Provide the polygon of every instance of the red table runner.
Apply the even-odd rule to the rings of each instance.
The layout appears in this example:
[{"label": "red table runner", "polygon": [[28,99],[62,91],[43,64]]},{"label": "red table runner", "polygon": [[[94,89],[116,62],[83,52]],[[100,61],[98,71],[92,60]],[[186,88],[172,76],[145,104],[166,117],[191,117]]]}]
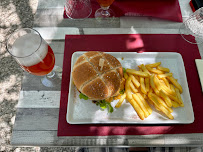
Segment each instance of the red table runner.
[{"label": "red table runner", "polygon": [[[195,59],[201,59],[198,49],[197,45],[190,44],[183,40],[181,36],[177,34],[119,34],[117,35],[66,35],[65,40],[64,60],[63,65],[63,72],[61,93],[60,110],[59,115],[58,132],[58,136],[95,136],[118,135],[138,135],[161,134],[170,134],[193,133],[203,133],[202,109],[203,105],[203,95],[201,91],[201,87],[195,63]],[[183,58],[191,97],[194,113],[195,119],[194,123],[190,124],[166,125],[101,125],[71,125],[67,123],[66,118],[67,107],[70,75],[71,63],[71,57],[73,52],[78,51],[91,51],[89,50],[96,51],[94,50],[109,52],[173,52],[177,52],[181,54]]]},{"label": "red table runner", "polygon": [[[110,7],[115,13],[116,17],[125,16],[149,16],[158,18],[168,20],[179,22],[182,22],[182,16],[178,0],[117,0],[113,2],[113,3]],[[100,8],[99,4],[95,1],[97,0],[91,0],[92,8],[92,13],[90,17],[94,17],[96,10]],[[64,18],[68,18],[65,13],[64,11]]]}]

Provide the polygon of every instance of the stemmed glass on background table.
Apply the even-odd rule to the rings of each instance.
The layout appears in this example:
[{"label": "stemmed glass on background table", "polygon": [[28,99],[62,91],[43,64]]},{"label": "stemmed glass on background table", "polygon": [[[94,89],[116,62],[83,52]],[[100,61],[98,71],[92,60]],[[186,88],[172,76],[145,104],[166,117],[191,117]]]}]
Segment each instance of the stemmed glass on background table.
[{"label": "stemmed glass on background table", "polygon": [[115,18],[115,14],[110,8],[109,10],[110,5],[115,1],[113,0],[97,0],[97,1],[99,4],[101,8],[96,11],[95,14],[95,18],[99,18],[103,19],[106,18],[110,18],[111,16],[112,20],[114,16]]},{"label": "stemmed glass on background table", "polygon": [[[65,12],[67,16],[71,19],[84,19],[89,17],[92,12],[91,4],[90,0],[66,0],[65,7]],[[115,14],[110,8],[109,10],[110,5],[115,1],[113,0],[97,0],[101,8],[96,11],[95,14],[95,18],[98,19],[104,19],[109,18],[113,20],[115,16]]]},{"label": "stemmed glass on background table", "polygon": [[90,0],[66,0],[65,7],[65,12],[67,16],[71,19],[83,19],[87,18],[91,15],[92,11]]},{"label": "stemmed glass on background table", "polygon": [[53,70],[55,63],[55,57],[53,51],[49,45],[47,43],[41,36],[39,32],[33,29],[29,28],[23,28],[16,31],[8,38],[6,46],[8,51],[21,67],[21,68],[30,73],[34,75],[41,76],[46,76],[41,79],[42,84],[47,87],[54,87],[58,85],[60,80],[57,76],[55,72]]},{"label": "stemmed glass on background table", "polygon": [[[180,25],[179,31],[184,40],[185,40],[190,43],[193,44],[199,44],[203,42],[203,7],[201,8],[200,8],[193,13],[189,18],[185,20],[183,24],[181,24],[181,27]],[[191,39],[191,36],[194,37],[192,38]],[[194,38],[195,36],[195,39],[193,39]],[[190,36],[188,36],[189,34]]]}]

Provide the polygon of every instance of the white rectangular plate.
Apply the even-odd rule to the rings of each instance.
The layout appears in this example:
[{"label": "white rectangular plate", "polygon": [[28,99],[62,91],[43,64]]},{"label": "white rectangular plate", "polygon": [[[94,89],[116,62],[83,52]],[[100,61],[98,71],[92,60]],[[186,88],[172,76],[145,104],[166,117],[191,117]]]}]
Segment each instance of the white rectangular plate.
[{"label": "white rectangular plate", "polygon": [[[95,103],[94,105],[91,100],[85,100],[79,98],[79,93],[74,85],[72,81],[72,77],[70,77],[69,95],[68,100],[67,114],[66,118],[68,123],[73,124],[116,124],[114,123],[123,124],[183,124],[188,124],[194,122],[194,115],[190,95],[188,87],[186,75],[183,61],[182,57],[179,53],[157,52],[150,53],[122,52],[106,52],[117,58],[121,63],[124,68],[138,69],[138,65],[143,64],[148,64],[158,62],[162,62],[161,66],[169,68],[173,74],[174,78],[178,79],[178,81],[181,85],[183,89],[183,93],[181,94],[185,107],[173,108],[173,114],[174,118],[172,121],[159,112],[152,107],[153,111],[151,115],[143,120],[139,119],[138,115],[130,104],[124,100],[124,101],[121,107],[117,109],[115,107],[113,113],[108,113],[107,110],[102,111],[98,105],[97,107]],[[79,56],[85,52],[75,52],[72,56],[71,68],[71,72],[74,64]],[[115,100],[111,104],[114,108],[118,100]]]}]

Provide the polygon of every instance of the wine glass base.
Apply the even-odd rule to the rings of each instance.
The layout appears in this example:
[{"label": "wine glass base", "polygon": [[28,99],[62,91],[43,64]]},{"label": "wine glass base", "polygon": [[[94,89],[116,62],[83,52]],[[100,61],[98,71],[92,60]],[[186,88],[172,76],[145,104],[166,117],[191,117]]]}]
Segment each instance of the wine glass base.
[{"label": "wine glass base", "polygon": [[111,9],[105,10],[101,8],[99,9],[95,12],[95,19],[96,17],[97,21],[101,21],[106,19],[107,21],[107,19],[113,21],[115,18],[115,14]]},{"label": "wine glass base", "polygon": [[[70,15],[66,12],[65,12],[67,17],[71,19],[74,19],[83,20],[87,18],[91,15],[92,11],[92,10],[92,9],[88,11],[90,12],[80,13],[74,13],[77,15],[72,14],[74,15]],[[79,14],[79,15],[78,16],[78,14]]]},{"label": "wine glass base", "polygon": [[59,86],[60,82],[60,80],[56,75],[53,79],[52,77],[51,79],[46,76],[42,78],[41,81],[44,86],[51,88],[56,87],[60,87],[60,84]]},{"label": "wine glass base", "polygon": [[51,72],[44,77],[42,78],[41,79],[42,84],[47,87],[51,88],[56,87],[60,87],[61,81],[61,77],[60,77],[55,73],[58,73],[57,69],[56,71],[57,67],[58,66],[55,66],[52,72]]}]

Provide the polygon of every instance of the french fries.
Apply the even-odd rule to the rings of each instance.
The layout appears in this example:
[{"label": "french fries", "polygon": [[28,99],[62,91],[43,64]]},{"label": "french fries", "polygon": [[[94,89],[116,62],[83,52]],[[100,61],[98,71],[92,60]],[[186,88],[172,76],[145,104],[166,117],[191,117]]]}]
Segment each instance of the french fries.
[{"label": "french fries", "polygon": [[171,83],[179,89],[180,93],[182,93],[183,89],[182,91],[182,87],[177,81],[174,77],[171,76],[166,78],[169,79]]},{"label": "french fries", "polygon": [[179,91],[176,87],[175,90],[177,97],[179,100],[180,107],[181,105],[183,108],[184,105]]},{"label": "french fries", "polygon": [[174,76],[173,75],[172,73],[166,73],[162,74],[158,74],[157,77],[160,79],[170,76]]},{"label": "french fries", "polygon": [[124,78],[127,79],[128,78],[128,74],[126,73],[124,73]]},{"label": "french fries", "polygon": [[174,119],[170,112],[163,106],[159,103],[155,96],[150,96],[151,101],[155,104],[156,107],[158,107],[158,109],[162,111],[169,119]]},{"label": "french fries", "polygon": [[144,98],[140,93],[136,93],[136,94],[140,99],[146,108],[149,114],[153,113],[152,112],[152,109],[151,108],[148,104],[146,100]]},{"label": "french fries", "polygon": [[162,88],[163,86],[164,88],[163,84],[162,86],[158,78],[156,77],[158,76],[154,76],[154,80],[153,80],[155,84],[155,85],[157,88],[159,92]]},{"label": "french fries", "polygon": [[126,72],[129,74],[131,74],[143,77],[148,77],[149,75],[147,72],[137,71],[133,69],[126,69]]},{"label": "french fries", "polygon": [[113,101],[113,97],[109,97],[111,98],[105,99],[105,101],[110,103],[111,102]]},{"label": "french fries", "polygon": [[172,100],[171,99],[172,105],[174,108],[180,107],[180,105],[176,102]]},{"label": "french fries", "polygon": [[145,78],[145,82],[146,92],[149,92],[150,85],[149,78]]},{"label": "french fries", "polygon": [[[167,87],[171,87],[170,86],[169,82],[165,77],[163,78],[162,79]],[[174,91],[174,90],[173,89],[173,91]]]},{"label": "french fries", "polygon": [[156,67],[162,64],[160,63],[162,62],[158,62],[154,63],[145,65],[148,67],[152,67],[150,68]]},{"label": "french fries", "polygon": [[157,69],[162,71],[165,72],[169,72],[171,71],[167,68],[161,66],[157,66]]},{"label": "french fries", "polygon": [[144,112],[142,111],[140,107],[134,99],[132,99],[129,101],[130,103],[137,113],[141,120],[144,120],[145,116],[144,117]]},{"label": "french fries", "polygon": [[175,92],[172,92],[174,91],[169,88],[165,86],[161,86],[162,89],[169,94],[175,96],[176,95]]},{"label": "french fries", "polygon": [[145,119],[146,118],[150,115],[150,114],[141,100],[136,94],[131,95],[133,96],[133,98],[139,106],[142,111],[143,111]]},{"label": "french fries", "polygon": [[147,70],[153,73],[159,74],[163,74],[164,72],[160,70],[152,68],[153,67],[147,66],[146,65]]},{"label": "french fries", "polygon": [[150,77],[150,85],[152,88],[153,89],[157,88],[155,86],[154,79],[154,75],[153,73]]},{"label": "french fries", "polygon": [[154,75],[153,73],[150,77],[150,85],[156,94],[159,94],[159,92],[157,88],[156,89],[154,79]]},{"label": "french fries", "polygon": [[130,86],[130,87],[133,93],[137,93],[138,91],[138,90],[131,81]]},{"label": "french fries", "polygon": [[130,102],[132,98],[132,94],[130,88],[131,79],[129,76],[126,81],[125,88],[126,95],[126,99]]},{"label": "french fries", "polygon": [[164,101],[161,99],[163,98],[161,98],[155,94],[152,93],[152,96],[154,96],[160,104],[164,107],[171,113],[174,111],[169,107],[168,107]]},{"label": "french fries", "polygon": [[141,67],[139,68],[143,70],[141,71],[148,73],[150,76],[150,72],[147,70],[146,66],[143,65],[145,64],[142,64],[138,67]]},{"label": "french fries", "polygon": [[126,97],[126,93],[123,94],[123,96],[122,94],[120,99],[115,106],[117,108],[119,108],[122,104],[124,100]]},{"label": "french fries", "polygon": [[141,77],[140,78],[141,89],[142,93],[147,94],[146,87],[145,86],[144,79],[145,78]]},{"label": "french fries", "polygon": [[130,76],[132,80],[132,82],[135,86],[135,87],[139,88],[140,84],[138,80],[131,74]]},{"label": "french fries", "polygon": [[175,88],[174,88],[173,84],[168,84],[171,86],[169,86],[171,90],[175,92]]},{"label": "french fries", "polygon": [[155,62],[157,63],[148,64],[146,65],[142,64],[138,66],[140,70],[130,69],[126,69],[126,73],[124,73],[125,83],[125,90],[124,94],[120,96],[119,100],[115,107],[118,108],[121,106],[125,98],[131,104],[134,109],[141,120],[143,120],[147,118],[151,115],[153,111],[151,107],[152,106],[161,114],[163,114],[170,119],[174,119],[173,114],[172,116],[173,109],[171,108],[174,108],[183,107],[184,105],[183,101],[181,97],[181,92],[182,94],[183,90],[181,86],[178,82],[173,76],[173,73],[169,73],[170,69],[161,66],[161,62]]},{"label": "french fries", "polygon": [[170,98],[165,94],[163,90],[160,90],[159,94],[162,99],[164,100],[168,107],[172,107],[172,104]]}]

